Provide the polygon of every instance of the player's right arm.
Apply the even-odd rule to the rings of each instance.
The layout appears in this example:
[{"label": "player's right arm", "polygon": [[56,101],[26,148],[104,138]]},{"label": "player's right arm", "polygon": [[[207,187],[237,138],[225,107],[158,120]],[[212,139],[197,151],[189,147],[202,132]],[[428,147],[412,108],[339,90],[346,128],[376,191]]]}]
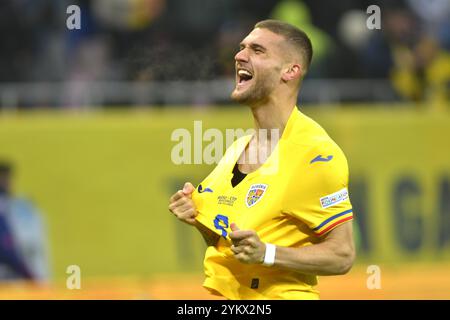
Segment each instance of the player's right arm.
[{"label": "player's right arm", "polygon": [[183,222],[196,227],[202,235],[207,245],[210,246],[215,245],[219,239],[220,236],[205,227],[195,219],[198,213],[195,206],[194,202],[192,199],[192,194],[195,190],[194,186],[188,182],[184,184],[183,190],[178,190],[175,194],[170,197],[169,202],[169,211],[173,213],[179,220]]}]

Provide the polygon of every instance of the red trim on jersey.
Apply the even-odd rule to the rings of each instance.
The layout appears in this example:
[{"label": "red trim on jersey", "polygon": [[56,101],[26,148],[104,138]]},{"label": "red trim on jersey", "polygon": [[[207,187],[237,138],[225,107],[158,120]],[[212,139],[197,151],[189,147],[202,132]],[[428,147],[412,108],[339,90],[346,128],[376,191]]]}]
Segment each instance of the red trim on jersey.
[{"label": "red trim on jersey", "polygon": [[325,229],[318,233],[315,233],[319,236],[323,234],[332,228],[344,222],[352,219],[353,217],[353,215],[349,216],[338,221],[332,224]]}]

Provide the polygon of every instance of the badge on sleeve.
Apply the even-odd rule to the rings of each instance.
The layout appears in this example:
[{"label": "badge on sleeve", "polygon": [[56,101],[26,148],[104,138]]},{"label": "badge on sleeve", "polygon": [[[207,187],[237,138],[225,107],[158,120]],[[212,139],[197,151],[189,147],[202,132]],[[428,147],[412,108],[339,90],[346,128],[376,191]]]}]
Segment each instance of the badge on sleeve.
[{"label": "badge on sleeve", "polygon": [[344,188],[332,194],[320,198],[320,201],[322,208],[327,208],[337,204],[347,199],[348,199],[348,192],[347,188]]}]

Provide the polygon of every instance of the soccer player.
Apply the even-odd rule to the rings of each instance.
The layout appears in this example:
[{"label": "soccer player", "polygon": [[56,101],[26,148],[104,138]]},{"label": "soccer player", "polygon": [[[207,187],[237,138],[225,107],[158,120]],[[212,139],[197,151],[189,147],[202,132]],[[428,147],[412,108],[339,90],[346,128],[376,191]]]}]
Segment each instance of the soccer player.
[{"label": "soccer player", "polygon": [[208,243],[204,264],[206,278],[203,285],[213,293],[231,299],[317,299],[319,295],[315,287],[319,275],[341,275],[350,271],[355,255],[352,231],[352,208],[347,190],[348,180],[348,168],[346,158],[341,150],[320,125],[299,111],[296,106],[299,89],[312,59],[312,45],[306,34],[292,25],[274,20],[267,20],[257,23],[252,31],[240,44],[240,49],[235,57],[236,86],[231,96],[234,101],[249,106],[253,115],[256,133],[263,133],[244,136],[236,140],[210,175],[195,188],[190,182],[170,198],[169,210],[180,220],[196,227]]}]

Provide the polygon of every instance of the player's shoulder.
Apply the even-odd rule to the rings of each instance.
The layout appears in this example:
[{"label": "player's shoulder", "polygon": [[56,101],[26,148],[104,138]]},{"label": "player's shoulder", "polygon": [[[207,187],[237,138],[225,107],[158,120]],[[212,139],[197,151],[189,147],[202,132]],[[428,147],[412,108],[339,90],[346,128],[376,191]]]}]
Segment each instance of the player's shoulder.
[{"label": "player's shoulder", "polygon": [[332,139],[321,125],[311,118],[299,111],[298,110],[297,120],[294,125],[288,139],[292,152],[303,156],[307,159],[298,159],[303,162],[308,160],[308,164],[312,164],[316,162],[331,163],[331,159],[346,161],[345,154],[336,142]]},{"label": "player's shoulder", "polygon": [[304,145],[318,145],[329,142],[333,141],[324,128],[317,122],[302,112],[297,109],[297,118],[293,126],[289,139],[293,144]]}]

